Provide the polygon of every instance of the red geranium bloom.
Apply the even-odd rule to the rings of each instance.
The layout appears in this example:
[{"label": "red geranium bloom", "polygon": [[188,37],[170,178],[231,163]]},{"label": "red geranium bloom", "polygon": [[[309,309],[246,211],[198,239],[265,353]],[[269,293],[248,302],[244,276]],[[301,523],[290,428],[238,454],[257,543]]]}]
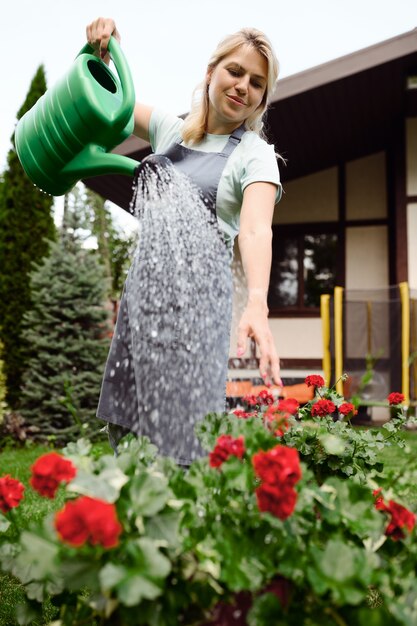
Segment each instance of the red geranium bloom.
[{"label": "red geranium bloom", "polygon": [[296,449],[278,445],[267,451],[260,451],[252,456],[252,463],[256,474],[263,481],[272,485],[277,484],[284,486],[293,486],[301,477],[301,471],[298,452]]},{"label": "red geranium bloom", "polygon": [[255,416],[256,416],[256,412],[246,412],[240,409],[235,409],[233,412],[233,413],[236,417],[245,419],[248,418]]},{"label": "red geranium bloom", "polygon": [[17,507],[24,496],[25,487],[21,482],[13,478],[9,475],[6,475],[0,478],[0,509],[3,513],[7,513],[11,509]]},{"label": "red geranium bloom", "polygon": [[375,501],[374,505],[377,510],[385,510],[385,503],[383,499],[382,493],[382,489],[377,489],[373,491],[373,496],[375,497]]},{"label": "red geranium bloom", "polygon": [[30,482],[31,486],[41,495],[50,498],[54,498],[60,483],[65,482],[69,482],[76,476],[76,469],[71,461],[54,452],[51,452],[39,457],[31,467],[32,475]]},{"label": "red geranium bloom", "polygon": [[336,410],[336,406],[332,401],[324,399],[320,399],[312,405],[311,410],[311,414],[314,418],[314,416],[321,416],[321,417],[332,414]]},{"label": "red geranium bloom", "polygon": [[239,458],[242,458],[245,452],[244,439],[242,435],[237,438],[234,438],[230,435],[221,435],[217,440],[216,444],[213,450],[209,455],[210,467],[220,467],[224,461],[225,461],[231,456],[235,456]]},{"label": "red geranium bloom", "polygon": [[285,399],[281,399],[278,404],[278,409],[282,411],[287,412],[293,415],[294,415],[298,412],[299,406],[300,406],[298,401],[294,398],[287,398]]},{"label": "red geranium bloom", "polygon": [[101,545],[106,548],[110,548],[115,547],[118,543],[119,536],[122,531],[122,527],[117,517],[116,509],[114,505],[101,500],[83,496],[76,500],[67,502],[63,509],[56,513],[55,518],[55,527],[62,541],[76,547],[80,547],[86,543],[93,545]]},{"label": "red geranium bloom", "polygon": [[310,375],[305,378],[305,384],[310,387],[310,386],[317,387],[321,387],[325,386],[325,382],[323,377],[319,375]]},{"label": "red geranium bloom", "polygon": [[274,396],[267,390],[261,390],[258,395],[257,398],[259,404],[268,406],[274,403]]},{"label": "red geranium bloom", "polygon": [[346,402],[337,407],[340,414],[346,416],[350,414],[355,415],[357,414],[357,411],[352,403]]},{"label": "red geranium bloom", "polygon": [[405,401],[405,396],[401,393],[397,392],[393,392],[388,395],[388,401],[390,405],[396,405],[400,404]]},{"label": "red geranium bloom", "polygon": [[259,404],[257,396],[253,395],[245,395],[243,398],[243,402],[247,404],[249,406],[258,406]]},{"label": "red geranium bloom", "polygon": [[262,483],[256,490],[256,494],[258,507],[261,512],[269,512],[280,519],[283,520],[287,519],[293,512],[296,504],[297,496],[296,492],[293,488],[288,486],[286,487],[278,486],[267,483]]},{"label": "red geranium bloom", "polygon": [[390,522],[386,529],[385,534],[396,541],[405,537],[403,530],[406,527],[410,533],[415,525],[416,519],[416,515],[401,505],[391,500],[390,500],[385,509],[391,516]]},{"label": "red geranium bloom", "polygon": [[279,404],[269,406],[265,413],[265,419],[269,424],[272,428],[276,428],[275,433],[274,431],[275,436],[280,437],[289,429],[290,425],[288,419],[291,415],[285,411],[280,409]]},{"label": "red geranium bloom", "polygon": [[396,541],[404,538],[405,536],[403,529],[407,528],[410,533],[413,529],[416,521],[416,515],[401,505],[392,500],[386,503],[383,498],[381,489],[373,490],[373,494],[375,498],[375,509],[388,513],[391,517],[390,521],[384,533]]}]

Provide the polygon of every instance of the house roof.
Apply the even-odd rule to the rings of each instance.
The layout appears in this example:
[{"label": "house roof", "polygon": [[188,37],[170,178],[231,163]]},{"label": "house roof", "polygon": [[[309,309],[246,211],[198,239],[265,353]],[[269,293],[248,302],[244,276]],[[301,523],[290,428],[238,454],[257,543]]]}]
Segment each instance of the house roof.
[{"label": "house roof", "polygon": [[[278,152],[287,160],[286,166],[281,166],[281,177],[284,182],[374,152],[386,149],[404,123],[404,116],[417,116],[417,88],[410,88],[407,82],[410,77],[417,77],[417,27],[411,31],[374,45],[279,80],[268,111],[266,125],[269,141],[274,143]],[[125,209],[128,208],[132,192],[132,182],[128,177],[117,175],[107,175],[84,181],[88,186]],[[148,143],[132,136],[113,151],[140,160],[151,151]]]}]

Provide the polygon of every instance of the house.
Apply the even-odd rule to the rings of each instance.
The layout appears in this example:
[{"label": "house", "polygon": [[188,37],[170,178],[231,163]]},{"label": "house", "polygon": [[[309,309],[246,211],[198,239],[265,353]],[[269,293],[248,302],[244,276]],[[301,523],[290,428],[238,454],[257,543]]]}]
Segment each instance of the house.
[{"label": "house", "polygon": [[[358,290],[365,294],[407,281],[413,295],[417,298],[417,28],[393,38],[280,80],[268,114],[267,128],[269,139],[287,162],[280,167],[285,194],[275,210],[273,256],[269,300],[271,324],[285,371],[290,375],[295,372],[321,370],[323,349],[322,323],[320,316],[320,294],[332,292],[335,286],[343,286],[347,293]],[[115,175],[85,181],[91,188],[126,209],[131,195],[131,181]],[[131,136],[115,151],[141,160],[149,151],[149,145]],[[239,256],[236,250],[235,265],[239,265]]]}]

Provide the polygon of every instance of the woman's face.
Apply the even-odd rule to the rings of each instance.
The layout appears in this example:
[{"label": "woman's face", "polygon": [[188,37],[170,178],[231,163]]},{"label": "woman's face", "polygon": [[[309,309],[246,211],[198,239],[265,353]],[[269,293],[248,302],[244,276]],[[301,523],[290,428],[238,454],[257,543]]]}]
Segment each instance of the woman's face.
[{"label": "woman's face", "polygon": [[268,64],[266,58],[250,45],[242,45],[222,60],[213,70],[209,70],[207,74],[207,81],[209,85],[209,107],[207,132],[215,134],[229,134],[238,127],[261,105],[267,84]]}]

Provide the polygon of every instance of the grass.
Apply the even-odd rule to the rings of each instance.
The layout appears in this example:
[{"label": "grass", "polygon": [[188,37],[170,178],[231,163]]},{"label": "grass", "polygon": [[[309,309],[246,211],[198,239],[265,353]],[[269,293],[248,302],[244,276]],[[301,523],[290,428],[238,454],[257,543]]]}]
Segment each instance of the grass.
[{"label": "grass", "polygon": [[[29,487],[30,467],[39,456],[51,450],[51,448],[36,445],[22,448],[8,448],[0,452],[0,476],[10,474],[26,485],[25,497],[19,508],[19,514],[26,520],[36,521],[43,518],[45,514],[58,510],[62,506],[64,499],[64,492],[62,488],[54,500],[44,499]],[[21,586],[11,575],[0,573],[0,626],[18,626],[15,616],[15,607],[25,600],[25,595]],[[406,444],[405,450],[394,446],[385,448],[381,457],[387,471],[401,472],[403,467],[412,461],[415,466],[417,465],[417,432],[404,431],[404,437]],[[43,617],[41,621],[35,620],[31,622],[31,626],[43,626],[58,618],[58,609],[48,602],[43,606]],[[413,510],[417,512],[417,484],[410,484],[406,494],[407,505]],[[105,442],[94,444],[94,452],[98,455],[111,452],[110,446]]]}]

